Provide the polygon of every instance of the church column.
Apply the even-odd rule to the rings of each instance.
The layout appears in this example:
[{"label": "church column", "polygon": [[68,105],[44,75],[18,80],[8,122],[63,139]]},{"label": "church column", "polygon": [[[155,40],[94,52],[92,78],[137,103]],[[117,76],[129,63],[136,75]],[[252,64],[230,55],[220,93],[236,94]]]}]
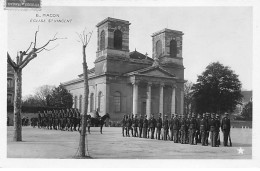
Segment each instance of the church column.
[{"label": "church column", "polygon": [[183,110],[184,112],[184,92],[182,88],[180,91],[181,96],[180,101],[181,106],[180,107],[180,114],[183,115],[184,115]]},{"label": "church column", "polygon": [[176,104],[175,97],[176,85],[173,85],[172,88],[172,93],[171,106],[171,114],[175,114],[175,109],[176,111],[175,106],[175,102]]},{"label": "church column", "polygon": [[163,116],[163,101],[164,95],[163,97],[164,91],[163,93],[164,86],[163,82],[161,85],[160,83],[160,90],[159,88],[160,95],[159,108],[159,114],[160,112]]},{"label": "church column", "polygon": [[138,83],[136,82],[131,83],[133,84],[133,110],[132,110],[134,115],[138,113]]},{"label": "church column", "polygon": [[150,118],[151,112],[151,89],[152,83],[148,82],[147,87],[147,92],[146,107],[146,112],[147,118]]}]

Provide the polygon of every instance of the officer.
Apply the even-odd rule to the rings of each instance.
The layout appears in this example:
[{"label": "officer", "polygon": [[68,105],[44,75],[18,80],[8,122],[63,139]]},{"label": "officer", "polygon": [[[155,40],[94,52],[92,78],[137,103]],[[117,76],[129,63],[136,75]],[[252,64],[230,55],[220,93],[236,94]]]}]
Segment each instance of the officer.
[{"label": "officer", "polygon": [[154,139],[154,135],[156,124],[156,119],[154,118],[154,114],[152,114],[152,116],[149,121],[149,127],[151,131],[151,139]]},{"label": "officer", "polygon": [[168,117],[169,116],[165,115],[165,120],[164,118],[163,125],[164,133],[163,140],[165,140],[166,141],[168,137],[169,124]]},{"label": "officer", "polygon": [[197,124],[195,136],[195,144],[200,143],[201,143],[201,139],[200,128],[200,123],[201,117],[199,113],[197,116],[196,123],[197,121]]},{"label": "officer", "polygon": [[204,113],[200,121],[200,128],[201,140],[202,146],[206,146],[207,145],[206,141],[207,133],[207,125],[206,114]]},{"label": "officer", "polygon": [[147,117],[147,115],[145,115],[145,117],[143,121],[143,138],[147,138],[148,122]]},{"label": "officer", "polygon": [[163,114],[159,113],[159,116],[156,122],[156,128],[157,126],[156,132],[156,136],[158,140],[160,140],[161,132],[162,124],[162,120],[161,115]]},{"label": "officer", "polygon": [[230,132],[230,128],[231,126],[230,124],[230,120],[228,116],[228,113],[225,113],[225,115],[222,120],[221,123],[221,130],[223,133],[223,142],[224,146],[228,146],[228,138],[230,135],[229,136]]},{"label": "officer", "polygon": [[138,122],[137,114],[136,114],[134,119],[133,120],[134,136],[134,137],[138,137],[138,126],[139,120]]},{"label": "officer", "polygon": [[128,119],[129,125],[128,130],[128,134],[130,137],[129,132],[129,130],[131,130],[131,134],[133,138],[133,127],[132,129],[133,123],[133,113],[131,116],[130,114]]},{"label": "officer", "polygon": [[180,129],[181,133],[181,144],[185,144],[186,142],[186,132],[187,128],[186,130],[187,125],[186,122],[186,118],[184,114],[181,119],[181,123],[180,121],[181,127]]},{"label": "officer", "polygon": [[190,145],[194,145],[195,143],[194,142],[195,134],[197,126],[197,122],[195,118],[195,114],[192,114],[192,118],[190,119],[189,128],[189,141]]},{"label": "officer", "polygon": [[209,122],[210,126],[210,130],[211,134],[210,139],[211,137],[211,145],[212,147],[216,147],[217,141],[216,125],[215,115],[213,112],[211,115],[211,118]]},{"label": "officer", "polygon": [[174,139],[174,143],[178,143],[180,141],[178,139],[180,138],[178,137],[180,124],[179,121],[178,114],[175,114],[175,116],[173,120],[173,125],[172,123],[173,126],[172,127]]},{"label": "officer", "polygon": [[220,125],[221,127],[220,122],[219,115],[217,114],[215,119],[216,121],[216,132],[217,136],[216,134],[217,140],[216,146],[219,147],[220,143],[220,134],[219,136],[220,129]]},{"label": "officer", "polygon": [[178,131],[179,129],[178,134],[178,143],[181,143],[181,125],[182,115],[179,115],[178,120],[179,120],[179,124]]},{"label": "officer", "polygon": [[169,122],[170,136],[170,141],[173,141],[174,137],[174,132],[173,128],[174,122],[174,114],[172,114],[172,116]]},{"label": "officer", "polygon": [[125,137],[124,132],[126,128],[126,115],[124,115],[122,121],[121,120],[122,128],[122,134],[124,138],[124,135]]},{"label": "officer", "polygon": [[140,117],[138,124],[139,130],[139,138],[143,137],[142,136],[143,124],[143,118],[141,114]]}]

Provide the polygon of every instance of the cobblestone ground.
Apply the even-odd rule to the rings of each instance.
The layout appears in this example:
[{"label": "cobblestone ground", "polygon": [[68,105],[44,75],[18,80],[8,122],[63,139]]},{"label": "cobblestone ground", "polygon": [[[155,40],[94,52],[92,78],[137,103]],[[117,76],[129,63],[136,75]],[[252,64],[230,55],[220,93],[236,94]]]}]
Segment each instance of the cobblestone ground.
[{"label": "cobblestone ground", "polygon": [[[122,137],[121,132],[121,128],[111,127],[103,127],[103,134],[100,135],[99,128],[91,128],[91,134],[87,136],[88,148],[89,155],[93,158],[106,159],[252,159],[252,129],[232,129],[231,132],[233,147],[223,147],[221,142],[221,147],[201,146],[202,145],[177,144],[170,141],[155,140],[131,137]],[[78,152],[79,134],[78,132],[72,132],[56,130],[51,130],[28,127],[23,127],[23,142],[12,142],[13,131],[13,127],[8,127],[7,144],[7,158],[66,158],[68,159],[76,157]],[[244,151],[243,154],[237,150],[241,147]],[[221,140],[223,138],[221,133]]]}]

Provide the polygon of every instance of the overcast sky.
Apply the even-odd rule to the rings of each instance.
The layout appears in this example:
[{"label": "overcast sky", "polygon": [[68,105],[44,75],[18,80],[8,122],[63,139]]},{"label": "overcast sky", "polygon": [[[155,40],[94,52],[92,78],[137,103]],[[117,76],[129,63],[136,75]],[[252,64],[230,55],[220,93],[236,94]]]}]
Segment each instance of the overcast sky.
[{"label": "overcast sky", "polygon": [[[34,90],[41,85],[58,85],[63,82],[76,78],[83,72],[82,65],[81,44],[76,41],[78,39],[75,32],[80,32],[86,27],[89,31],[93,31],[93,35],[87,50],[87,60],[89,68],[94,67],[94,61],[96,57],[97,43],[97,31],[96,24],[106,18],[110,17],[127,20],[131,23],[129,37],[130,45],[130,51],[136,50],[151,57],[152,53],[152,33],[167,28],[184,32],[183,41],[183,61],[185,69],[185,79],[196,83],[197,76],[203,72],[209,63],[218,61],[223,64],[231,67],[238,76],[242,84],[242,88],[248,90],[252,90],[252,7],[143,7],[43,7],[42,11],[8,11],[8,51],[14,58],[17,51],[26,50],[33,39],[38,26],[40,27],[40,31],[38,35],[38,44],[41,45],[50,39],[58,31],[58,37],[67,37],[67,39],[58,40],[47,47],[51,48],[59,45],[51,51],[46,51],[39,54],[38,57],[30,62],[23,71],[23,96],[34,93]],[[41,17],[45,18],[46,22],[31,22],[31,19],[37,19],[36,14],[40,15],[47,14],[58,14],[59,18]],[[72,20],[68,23],[48,23],[47,19],[61,19]]]}]

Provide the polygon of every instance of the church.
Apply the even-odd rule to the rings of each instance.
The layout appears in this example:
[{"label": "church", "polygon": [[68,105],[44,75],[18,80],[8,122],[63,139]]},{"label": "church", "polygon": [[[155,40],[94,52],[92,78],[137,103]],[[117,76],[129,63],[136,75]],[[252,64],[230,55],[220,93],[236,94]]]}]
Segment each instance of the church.
[{"label": "church", "polygon": [[[127,115],[131,114],[146,115],[148,119],[153,113],[157,118],[159,113],[170,116],[176,113],[183,116],[184,106],[184,70],[182,52],[182,32],[165,28],[152,34],[152,57],[137,51],[129,52],[129,30],[130,22],[125,20],[117,19],[108,17],[96,25],[97,29],[97,50],[96,54],[95,67],[88,70],[89,84],[89,99],[88,114],[94,115],[95,111],[98,109],[101,116],[109,112],[112,121],[120,121],[125,113]],[[84,84],[83,73],[74,79],[61,84],[73,95],[73,107],[79,109],[82,113],[83,107]]]}]

